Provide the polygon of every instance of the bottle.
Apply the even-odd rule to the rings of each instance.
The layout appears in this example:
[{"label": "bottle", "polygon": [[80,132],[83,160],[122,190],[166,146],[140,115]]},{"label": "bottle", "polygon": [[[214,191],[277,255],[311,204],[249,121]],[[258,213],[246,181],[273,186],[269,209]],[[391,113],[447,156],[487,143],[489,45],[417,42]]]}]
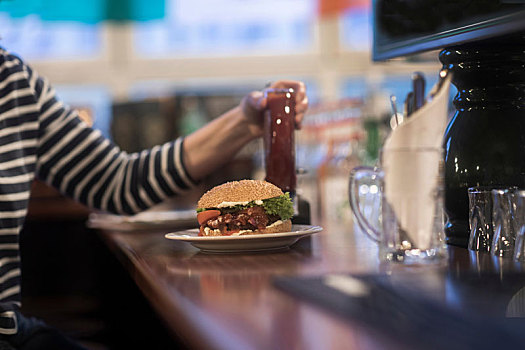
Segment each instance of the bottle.
[{"label": "bottle", "polygon": [[277,186],[284,192],[289,193],[294,205],[294,215],[292,219],[292,223],[297,224],[310,224],[310,214],[309,203],[297,196],[296,189],[297,182],[295,160],[295,94],[293,89],[267,89],[264,94],[267,99],[267,107],[264,118],[264,133],[263,140],[264,144],[265,166],[266,173],[265,180]]},{"label": "bottle", "polygon": [[268,107],[265,112],[264,125],[264,137],[265,159],[266,176],[265,180],[274,184],[284,191],[294,195],[296,191],[295,150],[294,136],[295,126],[295,95],[293,89],[267,89],[265,92]]}]

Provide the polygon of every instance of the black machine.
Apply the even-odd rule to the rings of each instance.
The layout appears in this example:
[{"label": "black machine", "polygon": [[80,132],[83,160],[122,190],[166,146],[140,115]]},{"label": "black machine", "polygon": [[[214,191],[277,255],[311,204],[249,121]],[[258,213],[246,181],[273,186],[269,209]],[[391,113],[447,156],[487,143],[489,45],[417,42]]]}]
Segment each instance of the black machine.
[{"label": "black machine", "polygon": [[467,188],[474,186],[514,186],[525,187],[525,0],[460,0],[456,1],[420,0],[375,0],[373,4],[374,28],[373,60],[379,61],[441,48],[439,58],[444,68],[453,73],[453,84],[459,89],[454,101],[456,111],[449,124],[444,136],[445,170],[445,209],[448,219],[446,226],[447,243],[466,247],[468,242],[468,203]]}]

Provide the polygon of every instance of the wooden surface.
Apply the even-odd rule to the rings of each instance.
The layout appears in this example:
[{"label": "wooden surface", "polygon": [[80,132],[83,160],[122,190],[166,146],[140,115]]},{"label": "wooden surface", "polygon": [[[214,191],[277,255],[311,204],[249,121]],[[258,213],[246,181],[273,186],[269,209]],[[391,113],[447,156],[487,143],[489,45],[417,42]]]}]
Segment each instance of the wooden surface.
[{"label": "wooden surface", "polygon": [[27,219],[46,220],[86,220],[91,210],[82,204],[76,201],[64,196],[52,187],[39,180],[35,180],[32,185],[31,192],[31,196],[28,207]]},{"label": "wooden surface", "polygon": [[392,337],[375,328],[355,320],[343,319],[313,304],[301,300],[276,288],[273,283],[275,276],[316,276],[332,273],[375,274],[425,276],[432,281],[431,292],[446,301],[450,292],[450,280],[445,278],[448,272],[477,271],[493,271],[502,273],[506,268],[496,264],[489,258],[473,258],[466,249],[450,247],[450,260],[441,266],[403,267],[386,265],[378,263],[376,246],[361,233],[355,233],[352,225],[326,227],[322,232],[301,240],[288,251],[271,253],[243,254],[204,254],[187,243],[164,239],[165,232],[132,232],[102,231],[103,238],[123,262],[142,291],[173,332],[192,348],[215,349],[408,349],[403,337]]}]

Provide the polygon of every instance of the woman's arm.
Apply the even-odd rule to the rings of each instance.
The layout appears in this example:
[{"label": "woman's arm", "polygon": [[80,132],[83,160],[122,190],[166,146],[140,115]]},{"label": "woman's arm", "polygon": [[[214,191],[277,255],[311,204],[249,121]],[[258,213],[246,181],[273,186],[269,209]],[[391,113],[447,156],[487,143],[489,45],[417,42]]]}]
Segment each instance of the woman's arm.
[{"label": "woman's arm", "polygon": [[[51,86],[26,67],[28,78],[35,96],[35,105],[38,110],[38,140],[36,172],[38,177],[67,195],[91,207],[117,213],[134,214],[166,199],[174,195],[181,194],[196,184],[192,179],[200,179],[233,157],[238,150],[251,140],[262,135],[262,116],[266,103],[261,92],[254,92],[245,97],[239,106],[229,111],[189,136],[183,142],[182,138],[138,153],[126,154],[95,130],[80,121],[75,112],[58,101]],[[293,87],[297,92],[296,104],[297,120],[299,124],[307,105],[304,84],[296,82],[277,82],[273,87]]]}]

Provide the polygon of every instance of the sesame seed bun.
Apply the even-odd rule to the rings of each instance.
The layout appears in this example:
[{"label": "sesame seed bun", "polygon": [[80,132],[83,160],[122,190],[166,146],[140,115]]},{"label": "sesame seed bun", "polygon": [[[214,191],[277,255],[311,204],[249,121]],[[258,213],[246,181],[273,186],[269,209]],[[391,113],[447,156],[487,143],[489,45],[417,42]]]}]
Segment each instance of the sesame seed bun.
[{"label": "sesame seed bun", "polygon": [[276,197],[284,194],[280,188],[268,182],[260,180],[242,180],[224,183],[211,189],[201,197],[197,204],[197,208],[214,208],[223,202],[245,202]]}]

